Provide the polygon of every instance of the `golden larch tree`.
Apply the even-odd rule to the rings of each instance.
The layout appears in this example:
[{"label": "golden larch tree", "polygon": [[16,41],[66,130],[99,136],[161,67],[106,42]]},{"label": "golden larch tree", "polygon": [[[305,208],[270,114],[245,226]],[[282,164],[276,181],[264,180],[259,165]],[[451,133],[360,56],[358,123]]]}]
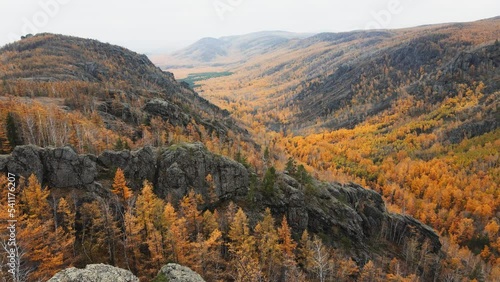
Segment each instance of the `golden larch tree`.
[{"label": "golden larch tree", "polygon": [[138,234],[143,246],[148,248],[149,254],[141,253],[142,257],[139,259],[140,271],[148,277],[153,276],[164,261],[162,237],[161,234],[161,230],[164,219],[163,210],[164,205],[163,201],[154,194],[152,183],[145,181],[141,192],[137,198],[135,205],[136,219],[137,228],[140,230]]},{"label": "golden larch tree", "polygon": [[132,191],[130,189],[127,185],[124,173],[122,169],[118,168],[115,173],[114,180],[112,186],[112,192],[116,195],[117,195],[119,199],[122,204],[126,205],[128,201],[133,195]]},{"label": "golden larch tree", "polygon": [[171,203],[167,203],[164,208],[164,222],[163,226],[164,238],[163,238],[166,251],[167,259],[177,263],[192,266],[194,260],[192,252],[193,250],[191,242],[189,240],[188,232],[186,226],[186,220],[178,215]]},{"label": "golden larch tree", "polygon": [[20,242],[22,248],[26,250],[25,259],[25,263],[29,264],[34,270],[29,276],[30,281],[46,280],[60,270],[63,264],[63,254],[58,247],[59,243],[57,239],[53,215],[47,199],[50,193],[49,189],[43,189],[35,175],[31,175],[28,180],[28,184],[21,192],[20,214],[18,237],[23,238]]},{"label": "golden larch tree", "polygon": [[234,272],[234,276],[235,280],[240,282],[247,281],[258,281],[262,278],[262,274],[259,268],[255,244],[255,238],[250,233],[248,219],[244,211],[240,208],[235,215],[233,220],[230,224],[229,229],[229,238],[231,241],[229,244],[229,250],[233,257],[235,271]]},{"label": "golden larch tree", "polygon": [[180,203],[180,212],[181,216],[185,218],[186,222],[186,227],[190,237],[193,242],[196,238],[197,234],[201,231],[201,224],[203,218],[201,212],[198,208],[199,205],[203,204],[203,199],[201,195],[195,193],[193,189],[187,194],[189,195],[184,196]]},{"label": "golden larch tree", "polygon": [[269,208],[266,208],[264,214],[264,218],[258,222],[254,230],[255,234],[257,251],[259,258],[260,267],[264,275],[271,281],[275,281],[280,275],[279,267],[281,258],[281,254],[278,234],[275,228],[275,222],[272,216]]},{"label": "golden larch tree", "polygon": [[56,232],[58,244],[60,251],[63,255],[63,262],[65,266],[71,265],[75,257],[76,257],[74,245],[75,241],[75,212],[71,210],[69,205],[65,198],[61,198],[57,206],[57,216],[56,220],[58,223]]},{"label": "golden larch tree", "polygon": [[281,225],[278,229],[279,241],[279,248],[281,251],[282,258],[281,263],[282,269],[284,273],[282,274],[286,277],[291,277],[286,280],[292,280],[291,278],[297,270],[296,267],[295,250],[297,246],[292,237],[291,228],[289,227],[285,214],[282,221]]}]

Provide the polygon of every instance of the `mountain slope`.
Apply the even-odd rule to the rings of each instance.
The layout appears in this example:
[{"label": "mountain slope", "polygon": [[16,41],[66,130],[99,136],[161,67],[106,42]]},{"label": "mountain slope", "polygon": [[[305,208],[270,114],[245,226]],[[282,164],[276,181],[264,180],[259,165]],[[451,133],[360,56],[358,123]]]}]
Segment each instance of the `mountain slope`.
[{"label": "mountain slope", "polygon": [[[250,100],[253,109],[260,110],[266,99],[272,107],[263,107],[262,111],[272,129],[281,124],[298,131],[312,125],[314,129],[327,128],[352,127],[368,116],[373,116],[390,107],[390,103],[396,99],[399,92],[422,80],[433,80],[438,72],[444,73],[449,65],[463,52],[473,52],[484,44],[493,45],[500,36],[498,29],[500,19],[495,18],[478,22],[419,27],[411,29],[384,31],[359,31],[334,34],[324,33],[286,43],[271,51],[242,60],[239,66],[228,66],[222,70],[234,73],[231,77],[217,78],[209,91],[205,88],[200,88],[208,99],[213,95],[225,96],[228,89],[237,88],[234,97],[228,97],[230,101]],[[485,65],[467,81],[478,79],[486,74],[492,78],[498,74],[488,75],[489,71],[498,72],[495,67],[496,49],[488,49],[490,58],[476,63]],[[273,116],[277,105],[280,112],[285,113],[286,123]],[[458,92],[449,88],[441,90],[440,97],[446,96],[447,91]],[[489,94],[495,91],[495,84],[486,88]],[[224,108],[231,109],[230,103],[224,102]],[[482,81],[487,84],[496,80]],[[213,63],[224,63],[217,60]],[[350,112],[358,113],[353,116]]]},{"label": "mountain slope", "polygon": [[178,57],[183,60],[199,60],[199,62],[209,62],[214,60],[219,56],[227,56],[227,43],[220,39],[212,38],[203,38],[185,49],[181,52],[173,54],[176,57]]},{"label": "mountain slope", "polygon": [[[445,29],[441,28],[430,34],[422,33],[413,34],[410,41],[388,47],[374,46],[374,53],[369,53],[364,57],[349,60],[336,66],[336,69],[330,76],[315,78],[305,82],[304,89],[294,97],[289,102],[299,106],[300,112],[296,119],[310,121],[319,119],[329,121],[325,125],[330,128],[351,127],[355,125],[366,117],[375,115],[388,108],[399,92],[404,88],[411,95],[415,95],[425,103],[438,103],[448,96],[457,94],[457,85],[461,83],[471,84],[475,81],[483,81],[487,86],[484,93],[488,95],[498,90],[498,58],[500,50],[494,42],[499,33],[494,30],[483,30],[485,38],[478,42],[472,42],[466,39],[462,40],[454,38],[453,34],[472,32],[479,27],[475,25],[468,26],[468,30],[459,25],[453,25]],[[424,85],[435,85],[439,84],[439,89],[430,95],[422,96]],[[352,111],[365,114],[353,118],[347,118],[347,111]],[[335,120],[331,115],[346,117]],[[498,24],[498,20],[491,25]],[[386,43],[382,40],[380,44]]]},{"label": "mountain slope", "polygon": [[[143,56],[119,47],[91,40],[52,34],[40,34],[0,48],[0,77],[2,81],[0,92],[0,171],[16,177],[0,176],[0,183],[15,182],[19,184],[19,238],[33,238],[20,243],[21,252],[26,251],[21,268],[28,281],[45,280],[60,268],[104,262],[130,269],[144,280],[155,276],[158,265],[170,261],[185,263],[212,280],[233,281],[237,275],[248,275],[236,261],[250,261],[253,275],[261,280],[288,281],[292,274],[299,281],[316,279],[316,269],[312,263],[313,244],[319,246],[320,256],[332,256],[326,263],[338,279],[357,279],[361,268],[375,264],[380,280],[389,275],[430,278],[441,274],[430,260],[401,262],[405,272],[382,270],[389,259],[404,261],[403,251],[439,260],[441,243],[433,230],[410,217],[389,212],[379,194],[355,184],[325,183],[314,179],[303,167],[291,162],[285,171],[276,171],[271,160],[278,154],[261,154],[258,147],[225,111],[207,102],[185,84],[177,82],[172,75],[155,67]],[[242,51],[275,47],[256,41],[259,47],[239,45]],[[238,251],[240,239],[246,251]],[[0,272],[2,279],[6,266],[1,265]],[[297,246],[300,237],[303,241],[300,250]],[[278,219],[283,223],[277,229]],[[239,225],[243,233],[238,236]]]},{"label": "mountain slope", "polygon": [[[153,65],[145,55],[140,55],[121,47],[103,43],[93,40],[50,34],[40,34],[6,46],[0,49],[2,60],[1,79],[32,82],[43,81],[80,81],[103,84],[104,90],[129,91],[128,95],[145,95],[149,97],[159,97],[171,100],[177,99],[188,105],[192,103],[199,107],[198,111],[211,111],[218,112],[218,109],[199,96],[194,92],[176,81],[171,73],[162,71]],[[59,93],[40,93],[50,95]]]},{"label": "mountain slope", "polygon": [[[118,138],[127,139],[130,146],[134,144],[141,145],[171,142],[172,138],[201,138],[200,134],[210,135],[214,134],[224,142],[229,141],[228,134],[238,133],[242,139],[248,140],[244,131],[239,128],[229,116],[228,112],[220,109],[202,98],[185,84],[176,81],[171,73],[164,72],[152,64],[146,56],[138,54],[120,47],[92,40],[52,34],[40,34],[0,48],[0,78],[3,82],[0,91],[2,96],[30,97],[35,101],[51,101],[47,104],[60,105],[55,111],[61,110],[60,114],[67,113],[80,113],[97,123],[103,123],[106,128],[114,132],[106,142],[118,142]],[[26,135],[30,142],[41,145],[48,145],[38,140],[44,138],[42,132],[32,133],[33,136]],[[22,119],[30,118],[18,116],[16,121],[21,125],[26,124]],[[176,126],[176,137],[171,132]],[[192,133],[186,131],[189,126]],[[32,130],[23,127],[22,130]]]},{"label": "mountain slope", "polygon": [[[289,174],[277,173],[271,194],[266,194],[259,188],[252,188],[251,173],[243,165],[227,158],[215,155],[199,144],[180,144],[166,148],[145,147],[134,151],[106,151],[98,156],[77,154],[70,147],[44,148],[33,146],[19,146],[9,155],[0,155],[0,171],[7,171],[20,177],[28,178],[32,174],[48,187],[53,195],[73,199],[80,218],[84,218],[89,203],[107,203],[99,209],[121,209],[109,187],[114,183],[109,174],[119,168],[123,170],[130,186],[137,191],[139,202],[147,183],[153,183],[158,199],[146,202],[155,209],[155,227],[138,225],[138,230],[151,232],[169,223],[163,216],[165,205],[163,199],[168,199],[168,205],[179,210],[179,224],[185,224],[186,230],[178,236],[186,236],[187,231],[194,232],[186,206],[196,192],[197,198],[194,208],[200,225],[206,230],[211,210],[220,211],[220,222],[213,222],[225,236],[231,238],[232,231],[223,226],[232,219],[224,215],[233,212],[235,202],[247,212],[256,238],[263,241],[267,233],[254,225],[263,218],[265,208],[271,208],[272,214],[277,219],[287,218],[295,238],[299,237],[306,229],[313,234],[320,234],[325,240],[322,252],[326,253],[326,246],[334,246],[337,254],[329,263],[354,260],[361,265],[370,260],[379,260],[379,257],[404,259],[401,251],[414,252],[419,255],[425,253],[428,258],[438,259],[441,246],[438,235],[431,229],[410,217],[388,212],[380,195],[373,191],[365,189],[356,184],[322,183],[312,180],[306,186],[299,177]],[[92,251],[94,259],[101,261],[111,254],[104,252],[103,246],[92,242],[93,238],[83,232],[94,232],[88,223],[76,226],[76,253],[83,253],[75,261],[80,267],[94,260],[83,256],[87,245],[94,244]],[[142,262],[134,264],[146,264],[144,269],[131,268],[138,277],[148,277],[147,271],[157,272],[156,264],[148,264],[148,260],[168,261],[174,252],[165,248],[164,254],[156,259],[144,250]],[[417,266],[424,268],[418,273],[425,280],[439,274],[438,269],[428,260],[424,262],[410,262],[400,265],[407,265],[409,274]],[[185,252],[180,255],[189,257],[190,252],[200,253],[198,245],[202,239],[201,228],[197,235],[186,238],[191,244],[174,246]],[[221,269],[230,269],[237,265],[229,254],[220,251],[209,253],[213,259],[219,252]],[[130,255],[129,260],[135,261],[140,253],[136,250],[152,244],[151,240],[126,251]],[[116,246],[128,244],[126,240],[133,240],[134,233],[126,233],[127,237],[115,236]],[[195,259],[183,259],[183,263],[200,270],[202,263]],[[147,208],[136,203],[135,209],[127,210],[129,218],[136,210],[138,216]],[[115,264],[126,268],[126,256],[116,257]],[[210,238],[202,244],[215,244],[231,248],[233,243],[224,245],[219,241],[210,243]],[[206,180],[206,175],[212,175],[214,182],[210,185]],[[108,239],[103,234],[97,233],[98,240]],[[37,264],[31,257],[24,264]],[[28,248],[28,242],[22,242],[22,248]],[[162,232],[175,232],[173,227]],[[108,230],[111,226],[105,225],[101,229]],[[315,186],[313,193],[307,186]],[[276,281],[290,281],[277,278]],[[222,270],[214,268],[213,272]],[[204,276],[210,272],[203,271]],[[229,278],[223,281],[233,281]],[[314,269],[304,265],[308,269]]]},{"label": "mountain slope", "polygon": [[[475,258],[493,269],[498,267],[500,244],[498,237],[498,214],[500,206],[499,181],[500,164],[498,160],[500,144],[499,85],[500,17],[475,22],[433,25],[398,30],[360,31],[340,33],[323,33],[282,45],[275,50],[242,61],[240,65],[222,68],[231,75],[196,82],[202,86],[196,88],[206,98],[230,112],[244,124],[272,157],[270,163],[280,168],[287,167],[290,156],[302,164],[312,173],[323,179],[353,181],[366,184],[382,194],[391,210],[409,214],[438,230],[447,244],[444,250],[450,259],[455,258],[463,262],[456,266],[464,277],[474,275],[470,271],[474,266],[457,257],[465,255]],[[442,266],[448,269],[452,263]]]}]

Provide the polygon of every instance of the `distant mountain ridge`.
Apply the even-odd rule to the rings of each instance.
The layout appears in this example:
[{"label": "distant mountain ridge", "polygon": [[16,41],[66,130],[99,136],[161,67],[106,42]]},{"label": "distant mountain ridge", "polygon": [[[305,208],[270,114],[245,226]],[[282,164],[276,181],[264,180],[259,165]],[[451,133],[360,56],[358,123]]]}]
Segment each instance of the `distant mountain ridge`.
[{"label": "distant mountain ridge", "polygon": [[[273,106],[295,112],[286,122],[295,130],[306,128],[351,128],[369,116],[373,116],[390,107],[400,89],[405,88],[409,91],[420,85],[434,81],[438,72],[441,87],[437,96],[427,97],[431,103],[446,96],[448,92],[457,93],[455,79],[448,76],[458,68],[462,69],[460,80],[464,83],[482,80],[487,85],[486,90],[488,94],[498,90],[498,56],[495,42],[500,36],[500,18],[496,17],[475,22],[432,25],[395,30],[358,31],[335,33],[321,33],[301,38],[283,40],[279,43],[263,45],[254,44],[250,52],[243,52],[238,64],[229,63],[224,56],[215,57],[209,62],[213,66],[218,66],[220,71],[229,71],[235,74],[231,77],[219,78],[219,82],[243,81],[249,85],[259,84],[271,89],[266,97]],[[455,59],[472,56],[475,60],[468,60],[462,65],[454,64]],[[472,66],[484,65],[469,75],[464,68]],[[243,93],[256,92],[251,86],[238,89]],[[200,62],[190,66],[195,73],[197,68],[208,64]],[[349,110],[364,114],[354,118],[348,114]],[[261,100],[263,96],[255,95],[249,99]],[[280,103],[271,102],[280,96]],[[374,84],[370,90],[365,84]],[[478,52],[488,52],[479,56]],[[185,50],[175,54],[184,54]],[[275,130],[276,125],[269,125]],[[273,93],[273,89],[281,89]]]},{"label": "distant mountain ridge", "polygon": [[[287,218],[293,234],[275,242],[306,234],[299,244],[307,250],[311,244],[305,230],[319,236],[314,241],[334,246],[334,251],[316,248],[339,280],[366,280],[374,261],[379,271],[377,281],[404,278],[426,281],[465,278],[485,280],[488,265],[476,254],[489,245],[495,253],[491,232],[485,226],[497,214],[498,192],[498,101],[499,69],[498,18],[474,23],[431,26],[392,31],[360,31],[340,33],[324,33],[302,38],[280,32],[221,38],[205,38],[178,55],[180,59],[203,66],[215,65],[229,68],[226,76],[215,76],[198,89],[218,106],[201,97],[185,83],[176,81],[171,73],[162,71],[144,56],[117,46],[86,39],[50,34],[37,35],[0,48],[0,121],[6,129],[0,132],[0,148],[12,140],[12,148],[0,156],[0,170],[28,177],[33,174],[60,197],[76,190],[80,194],[75,207],[92,201],[112,199],[120,168],[126,186],[136,193],[143,189],[182,207],[192,200],[194,221],[180,220],[194,229],[188,241],[195,251],[203,251],[196,221],[203,211],[219,209],[222,218],[229,213],[233,202],[244,209],[257,239],[265,239],[257,224],[268,207],[271,218]],[[146,206],[152,206],[156,216],[149,222],[131,230],[119,245],[136,235],[147,236],[157,230],[158,249],[164,249],[162,234],[170,236],[160,221],[165,209],[152,198],[130,212],[138,214]],[[135,261],[157,271],[149,259],[166,259],[163,255],[152,256],[153,240],[140,239],[130,246]],[[237,259],[227,251],[236,240],[227,235],[231,229],[226,220],[220,224],[227,234],[214,253],[223,253],[227,263],[220,269],[229,270]],[[367,190],[352,182],[321,182],[315,179],[320,173],[332,177],[352,175],[375,190]],[[316,282],[316,271],[305,253],[296,262]],[[248,126],[262,147],[256,146],[240,123]],[[248,249],[263,255],[262,244],[250,243]],[[191,192],[200,194],[199,204],[195,198],[180,203]],[[86,249],[83,236],[77,235],[77,248]],[[265,259],[256,258],[256,269],[267,264]],[[443,237],[411,216],[435,227]],[[350,260],[352,270],[337,269]],[[11,137],[14,133],[23,138],[19,144]],[[118,207],[112,217],[118,217],[122,210]],[[283,273],[279,281],[290,281]],[[83,256],[78,263],[83,264],[88,260]],[[87,227],[77,226],[78,233]]]},{"label": "distant mountain ridge", "polygon": [[275,50],[281,46],[295,40],[303,39],[311,35],[306,33],[295,33],[283,31],[265,31],[254,33],[216,38],[209,37],[201,39],[189,46],[170,55],[163,61],[158,64],[167,69],[174,66],[195,65],[201,64],[210,65],[216,65],[233,63],[237,63],[241,61],[257,55]]}]

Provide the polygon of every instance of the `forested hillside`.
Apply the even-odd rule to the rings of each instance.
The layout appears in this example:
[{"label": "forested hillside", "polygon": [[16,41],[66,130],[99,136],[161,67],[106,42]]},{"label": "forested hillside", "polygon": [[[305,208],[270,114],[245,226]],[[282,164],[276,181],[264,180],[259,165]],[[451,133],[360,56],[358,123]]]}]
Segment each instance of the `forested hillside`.
[{"label": "forested hillside", "polygon": [[120,47],[91,40],[52,34],[41,34],[7,45],[0,49],[1,62],[0,67],[0,96],[1,100],[0,119],[3,124],[9,123],[12,127],[4,128],[1,137],[4,154],[19,144],[35,144],[41,146],[60,146],[71,144],[79,152],[99,153],[106,149],[120,149],[151,145],[160,146],[182,141],[203,141],[208,147],[224,154],[233,156],[240,150],[253,151],[253,145],[248,136],[229,116],[228,112],[220,109],[199,96],[184,83],[177,82],[171,73],[162,71],[151,63],[147,57]]},{"label": "forested hillside", "polygon": [[[177,81],[172,73],[160,70],[145,56],[123,48],[93,40],[53,34],[31,35],[0,49],[0,168],[8,177],[0,177],[0,187],[16,182],[17,227],[20,281],[44,281],[66,267],[103,263],[127,269],[144,281],[151,281],[165,263],[173,262],[188,266],[208,281],[493,281],[500,276],[500,179],[498,111],[500,46],[498,42],[500,17],[472,23],[448,24],[387,31],[359,31],[343,33],[324,33],[310,36],[281,32],[268,32],[216,39],[205,39],[176,54],[183,72],[192,70],[185,82]],[[7,253],[1,253],[0,278],[7,275]],[[10,215],[5,208],[0,211],[4,231]],[[3,196],[2,207],[12,203]]]},{"label": "forested hillside", "polygon": [[[77,155],[71,147],[55,148],[42,148],[34,146],[19,146],[9,155],[0,156],[0,169],[10,171],[9,178],[0,177],[0,185],[16,182],[19,190],[17,204],[17,251],[22,254],[19,271],[19,281],[45,281],[56,272],[70,266],[83,267],[89,264],[104,263],[130,270],[144,281],[150,281],[165,263],[174,262],[188,266],[199,273],[208,281],[310,281],[340,279],[344,281],[397,279],[411,281],[448,276],[435,262],[447,262],[440,254],[441,242],[433,230],[410,217],[387,212],[381,195],[354,184],[320,183],[291,162],[288,174],[277,172],[272,168],[261,181],[239,162],[211,153],[199,144],[179,144],[165,148],[146,147],[135,151],[105,151],[99,155]],[[2,264],[0,275],[7,277],[8,265]],[[9,218],[8,210],[2,210],[1,219]],[[9,224],[3,219],[2,228]],[[2,262],[8,254],[2,253]],[[7,206],[5,197],[1,204]]]},{"label": "forested hillside", "polygon": [[463,256],[474,256],[485,263],[483,267],[498,269],[500,253],[499,228],[500,188],[499,151],[500,145],[499,116],[500,46],[499,17],[471,23],[448,24],[387,31],[363,31],[343,33],[324,33],[290,43],[251,59],[239,66],[228,65],[223,70],[234,74],[196,82],[202,86],[195,88],[204,97],[230,112],[246,126],[278,168],[285,168],[290,156],[305,166],[307,171],[324,180],[353,181],[369,186],[381,193],[392,211],[411,215],[434,228],[441,234],[447,255],[457,261],[445,267],[455,269],[458,277],[472,277],[462,267],[472,266]]},{"label": "forested hillside", "polygon": [[[16,279],[20,281],[45,281],[57,272],[70,266],[83,267],[90,264],[105,263],[130,270],[144,281],[151,281],[163,264],[174,262],[189,266],[209,281],[301,281],[397,279],[428,279],[449,275],[438,266],[449,262],[440,252],[442,244],[434,231],[411,217],[388,212],[380,195],[357,185],[321,182],[315,179],[300,165],[290,158],[285,168],[276,169],[278,153],[260,146],[229,112],[221,109],[202,98],[185,83],[178,83],[172,75],[157,68],[146,57],[120,47],[91,40],[52,34],[39,34],[0,48],[1,65],[0,112],[0,169],[9,177],[0,179],[2,187],[15,184],[15,214],[9,214],[7,208],[1,211],[3,230],[8,218],[16,217],[18,268]],[[9,277],[6,253],[2,253],[0,272],[2,278]],[[3,197],[2,206],[12,205],[13,200]],[[487,277],[493,273],[489,271],[478,274]]]}]

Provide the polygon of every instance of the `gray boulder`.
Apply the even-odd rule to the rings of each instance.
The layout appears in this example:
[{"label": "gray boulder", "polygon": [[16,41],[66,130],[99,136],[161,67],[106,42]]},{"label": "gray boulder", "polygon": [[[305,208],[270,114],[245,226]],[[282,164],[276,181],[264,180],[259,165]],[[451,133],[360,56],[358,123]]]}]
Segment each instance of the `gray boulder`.
[{"label": "gray boulder", "polygon": [[6,169],[6,167],[10,159],[10,156],[8,155],[0,155],[0,171],[5,171]]},{"label": "gray boulder", "polygon": [[160,281],[179,282],[205,282],[205,280],[197,273],[191,270],[190,268],[172,263],[163,266],[159,272],[156,279]]},{"label": "gray boulder", "polygon": [[71,147],[51,148],[41,148],[30,144],[25,146],[17,146],[13,151],[10,156],[2,156],[0,163],[1,169],[27,178],[33,173],[40,181],[54,188],[77,187],[92,185],[97,175],[95,157],[91,155],[78,155]]},{"label": "gray boulder", "polygon": [[55,276],[48,280],[48,282],[139,282],[139,279],[127,270],[103,264],[90,264],[85,267],[85,269],[79,269],[72,267],[58,272]]}]

